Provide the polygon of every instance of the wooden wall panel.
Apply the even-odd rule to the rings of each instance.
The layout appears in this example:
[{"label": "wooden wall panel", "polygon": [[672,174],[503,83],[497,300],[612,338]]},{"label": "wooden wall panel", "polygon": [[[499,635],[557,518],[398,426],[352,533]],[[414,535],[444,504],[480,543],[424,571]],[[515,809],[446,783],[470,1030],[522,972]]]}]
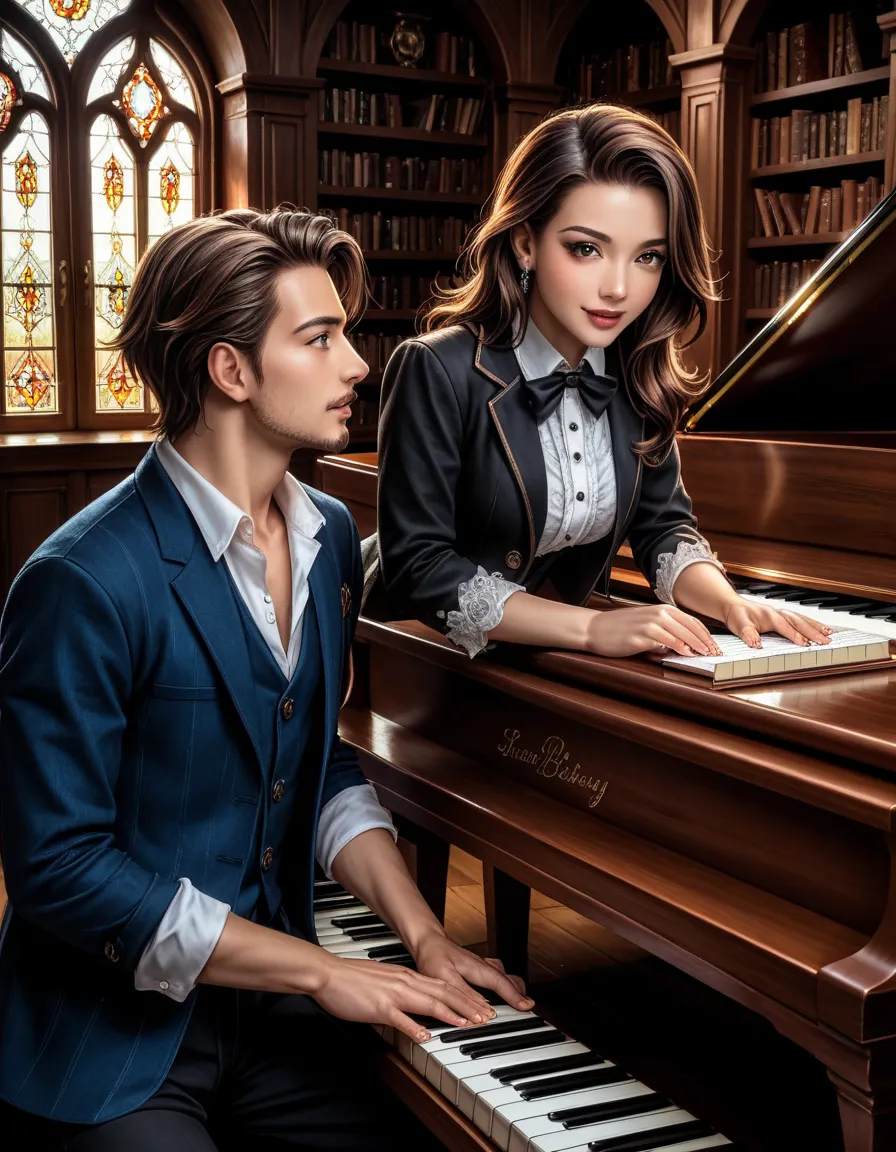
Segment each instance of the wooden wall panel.
[{"label": "wooden wall panel", "polygon": [[2,547],[0,554],[0,578],[4,598],[13,578],[36,548],[70,515],[67,477],[63,474],[48,473],[3,478],[3,485],[0,489],[0,540]]}]

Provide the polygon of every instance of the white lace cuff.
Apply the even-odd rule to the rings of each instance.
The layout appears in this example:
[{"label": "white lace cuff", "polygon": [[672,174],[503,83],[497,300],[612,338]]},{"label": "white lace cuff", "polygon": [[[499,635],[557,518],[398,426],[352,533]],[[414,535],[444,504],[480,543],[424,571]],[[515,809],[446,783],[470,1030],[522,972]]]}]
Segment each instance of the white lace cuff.
[{"label": "white lace cuff", "polygon": [[[458,588],[458,600],[459,610],[447,612],[447,637],[459,647],[464,647],[471,659],[487,647],[487,634],[501,622],[505,603],[514,592],[525,591],[524,587],[507,580],[498,573],[490,575],[480,566],[471,581],[461,583]],[[441,618],[445,618],[444,613],[437,613]]]},{"label": "white lace cuff", "polygon": [[681,540],[674,553],[664,552],[659,555],[655,591],[659,600],[674,606],[675,602],[673,594],[674,585],[681,573],[693,563],[709,562],[724,573],[724,567],[713,555],[708,542],[702,538],[695,540]]}]

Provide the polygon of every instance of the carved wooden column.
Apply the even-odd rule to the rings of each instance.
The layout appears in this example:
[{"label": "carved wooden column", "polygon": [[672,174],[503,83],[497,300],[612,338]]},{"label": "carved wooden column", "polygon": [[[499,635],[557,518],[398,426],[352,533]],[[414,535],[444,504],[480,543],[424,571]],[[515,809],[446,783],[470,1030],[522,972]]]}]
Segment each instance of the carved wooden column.
[{"label": "carved wooden column", "polygon": [[694,166],[711,242],[719,255],[718,267],[724,304],[711,306],[706,333],[687,355],[702,370],[715,374],[730,360],[741,345],[738,318],[742,313],[745,253],[741,249],[742,236],[747,235],[752,209],[746,198],[745,166],[748,162],[749,128],[747,77],[754,58],[754,50],[735,45],[713,44],[672,55],[669,59],[679,71],[682,85],[682,145]]},{"label": "carved wooden column", "polygon": [[242,73],[217,84],[224,103],[223,158],[226,176],[223,191],[223,207],[249,206],[268,210],[283,201],[307,208],[316,206],[318,92],[324,83],[322,79]]},{"label": "carved wooden column", "polygon": [[497,87],[495,92],[496,110],[496,127],[493,156],[495,177],[509,154],[521,138],[551,112],[557,109],[563,102],[564,90],[561,86],[512,81]]},{"label": "carved wooden column", "polygon": [[890,65],[889,104],[890,112],[888,116],[885,143],[885,165],[884,192],[889,193],[896,185],[896,111],[896,40],[896,10],[878,16],[878,24],[885,33],[889,33]]}]

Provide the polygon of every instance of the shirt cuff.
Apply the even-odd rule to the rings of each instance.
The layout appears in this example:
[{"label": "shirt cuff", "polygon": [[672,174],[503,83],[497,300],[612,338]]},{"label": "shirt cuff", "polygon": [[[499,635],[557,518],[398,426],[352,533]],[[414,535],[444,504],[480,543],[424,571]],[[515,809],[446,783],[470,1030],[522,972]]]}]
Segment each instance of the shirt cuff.
[{"label": "shirt cuff", "polygon": [[181,1004],[189,996],[220,937],[230,910],[230,906],[196,889],[188,878],[179,878],[179,887],[164,914],[154,935],[147,945],[135,970],[134,984],[137,991],[157,991]]},{"label": "shirt cuff", "polygon": [[339,852],[353,839],[364,832],[377,828],[387,829],[397,841],[397,832],[387,810],[382,807],[374,789],[369,783],[344,789],[331,798],[320,812],[316,843],[316,858],[328,879],[332,879],[332,864]]},{"label": "shirt cuff", "polygon": [[665,552],[659,555],[655,589],[658,600],[676,607],[673,591],[675,583],[685,569],[695,563],[710,563],[724,574],[726,569],[714,556],[708,542],[699,537],[699,540],[681,540],[674,553]]},{"label": "shirt cuff", "polygon": [[471,659],[488,646],[487,634],[499,625],[503,617],[505,602],[516,592],[525,591],[524,586],[511,582],[497,573],[490,575],[480,566],[471,581],[459,583],[458,592],[458,611],[448,611],[446,637],[456,645],[465,649]]}]

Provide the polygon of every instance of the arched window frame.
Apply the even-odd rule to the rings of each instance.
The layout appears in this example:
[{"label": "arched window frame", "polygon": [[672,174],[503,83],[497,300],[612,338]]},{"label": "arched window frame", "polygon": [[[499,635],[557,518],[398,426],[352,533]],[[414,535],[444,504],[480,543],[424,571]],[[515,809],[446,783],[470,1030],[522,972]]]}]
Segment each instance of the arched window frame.
[{"label": "arched window frame", "polygon": [[[214,132],[212,71],[196,34],[182,22],[174,4],[163,19],[152,0],[134,0],[126,10],[93,34],[69,67],[47,30],[26,10],[17,5],[6,5],[1,23],[24,44],[43,69],[51,95],[51,102],[17,88],[22,98],[0,138],[0,150],[30,109],[40,111],[50,128],[51,200],[53,239],[53,303],[56,326],[56,371],[59,411],[52,414],[7,415],[0,405],[0,433],[127,430],[147,427],[154,419],[146,396],[143,411],[130,408],[97,412],[96,396],[96,360],[94,348],[94,311],[96,304],[90,161],[90,132],[98,115],[110,115],[136,164],[137,230],[137,259],[145,249],[148,234],[147,185],[149,166],[174,122],[183,122],[191,133],[194,150],[194,215],[212,210],[215,200],[212,180]],[[140,62],[148,65],[172,115],[166,115],[145,147],[141,149],[115,100]],[[94,72],[111,48],[133,36],[134,49],[114,92],[87,103]],[[196,111],[179,104],[169,92],[150,53],[150,39],[157,41],[177,60],[191,85]],[[3,62],[0,66],[20,85],[20,81]]]}]

